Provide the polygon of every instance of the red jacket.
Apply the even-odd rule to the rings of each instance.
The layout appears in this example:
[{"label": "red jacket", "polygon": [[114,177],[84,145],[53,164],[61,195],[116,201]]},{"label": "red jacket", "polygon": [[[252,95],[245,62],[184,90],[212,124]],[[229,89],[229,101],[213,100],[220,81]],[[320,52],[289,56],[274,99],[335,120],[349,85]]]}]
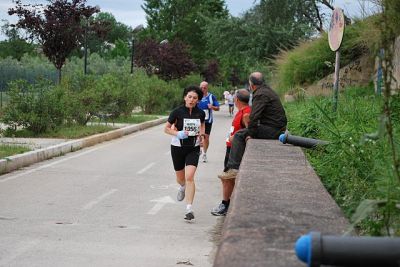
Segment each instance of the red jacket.
[{"label": "red jacket", "polygon": [[247,106],[237,112],[232,122],[232,125],[230,131],[229,136],[226,141],[226,143],[227,147],[231,147],[231,142],[229,141],[229,137],[233,136],[238,130],[245,128],[245,126],[246,125],[242,124],[243,115],[248,114],[250,114],[251,110],[251,106]]}]

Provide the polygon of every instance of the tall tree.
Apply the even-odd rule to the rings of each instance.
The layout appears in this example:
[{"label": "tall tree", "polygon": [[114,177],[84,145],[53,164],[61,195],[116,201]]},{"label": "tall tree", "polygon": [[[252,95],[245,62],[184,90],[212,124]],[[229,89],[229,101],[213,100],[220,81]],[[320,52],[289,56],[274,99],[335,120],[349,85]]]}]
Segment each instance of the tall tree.
[{"label": "tall tree", "polygon": [[113,49],[109,49],[108,45],[122,45],[121,42],[125,42],[127,46],[130,42],[131,36],[131,28],[123,23],[117,21],[113,14],[105,12],[100,12],[90,20],[90,24],[92,25],[91,30],[88,35],[88,48],[91,53],[98,53],[99,55],[109,57],[112,50]]},{"label": "tall tree", "polygon": [[206,44],[206,40],[204,34],[204,26],[208,23],[208,19],[227,18],[228,14],[224,0],[145,0],[142,7],[146,14],[148,27],[146,29],[152,37],[158,40],[168,39],[170,41],[178,39],[189,45],[190,51],[197,64],[202,63],[207,56],[205,52]]},{"label": "tall tree", "polygon": [[36,39],[41,44],[43,52],[46,56],[54,65],[58,71],[59,75],[59,83],[61,80],[61,69],[70,53],[79,46],[84,30],[81,22],[84,18],[88,19],[95,13],[99,12],[99,7],[86,6],[86,0],[51,0],[47,6],[32,4],[23,4],[21,0],[15,0],[16,6],[8,11],[8,15],[17,15],[19,19],[16,26],[26,30],[32,39]]}]

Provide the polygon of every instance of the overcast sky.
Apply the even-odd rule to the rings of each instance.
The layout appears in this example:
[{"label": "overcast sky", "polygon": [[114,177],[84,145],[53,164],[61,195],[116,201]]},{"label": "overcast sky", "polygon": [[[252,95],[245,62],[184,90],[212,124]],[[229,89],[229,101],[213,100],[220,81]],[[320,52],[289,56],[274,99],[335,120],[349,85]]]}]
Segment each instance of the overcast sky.
[{"label": "overcast sky", "polygon": [[[140,24],[146,24],[145,14],[141,6],[144,2],[141,0],[88,0],[86,4],[93,6],[98,5],[102,12],[108,12],[113,14],[117,21],[121,22],[133,28]],[[255,0],[225,0],[229,11],[233,16],[237,16],[250,8],[259,1]],[[358,16],[360,13],[360,0],[335,0],[335,6],[339,6],[345,10],[345,13],[351,17]],[[16,21],[16,16],[9,16],[7,12],[9,8],[13,7],[14,5],[11,0],[0,0],[0,20],[5,19],[12,23]],[[26,4],[39,3],[47,3],[47,1],[41,0],[22,0],[22,3]],[[0,34],[0,40],[4,40],[4,36]],[[0,25],[4,25],[1,21]],[[369,7],[367,2],[367,8]]]}]

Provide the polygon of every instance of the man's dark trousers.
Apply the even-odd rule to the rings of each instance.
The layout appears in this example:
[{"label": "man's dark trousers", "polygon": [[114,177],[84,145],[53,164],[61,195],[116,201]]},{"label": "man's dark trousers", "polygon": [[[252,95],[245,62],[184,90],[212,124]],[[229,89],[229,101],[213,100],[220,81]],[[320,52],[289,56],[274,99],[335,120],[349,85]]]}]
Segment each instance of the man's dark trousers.
[{"label": "man's dark trousers", "polygon": [[[244,128],[236,132],[233,139],[231,149],[229,156],[227,167],[230,169],[239,169],[240,164],[246,147],[246,138],[248,135],[248,129]],[[257,129],[256,136],[252,138],[259,139],[278,139],[279,135],[282,133],[282,129],[273,128],[269,126],[263,125],[259,125]]]}]

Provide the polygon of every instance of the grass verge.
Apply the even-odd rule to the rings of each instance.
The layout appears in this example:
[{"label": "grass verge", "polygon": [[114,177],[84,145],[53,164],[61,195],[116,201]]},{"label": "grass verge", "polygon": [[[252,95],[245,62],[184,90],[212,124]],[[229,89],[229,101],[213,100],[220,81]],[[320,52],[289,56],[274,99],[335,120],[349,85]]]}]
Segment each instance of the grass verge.
[{"label": "grass verge", "polygon": [[22,153],[30,151],[30,149],[26,147],[22,146],[10,145],[4,144],[0,144],[0,158],[4,158],[10,156],[18,154],[22,154]]},{"label": "grass verge", "polygon": [[[386,137],[376,135],[380,127],[380,115],[382,111],[382,97],[374,95],[372,88],[349,88],[340,95],[337,113],[332,112],[332,99],[319,97],[299,102],[285,103],[289,121],[288,128],[291,134],[329,141],[329,145],[313,150],[305,150],[308,159],[326,188],[349,219],[353,216],[361,202],[368,199],[375,200],[387,199],[388,181],[394,180],[392,153]],[[371,216],[356,225],[360,234],[382,235],[386,224],[384,210],[377,209]],[[400,96],[393,98],[392,104],[395,137],[400,135]],[[392,215],[391,232],[395,235],[400,235],[400,212]],[[398,181],[389,189],[397,192],[393,195],[400,196],[400,182]],[[400,143],[397,138],[397,147],[400,148]],[[376,138],[365,138],[368,136],[376,136]]]},{"label": "grass verge", "polygon": [[14,131],[5,131],[4,135],[5,137],[26,138],[49,138],[72,139],[76,139],[86,137],[95,134],[106,132],[115,129],[108,125],[96,125],[86,126],[74,125],[72,126],[64,126],[60,127],[53,131],[45,132],[47,133],[36,134],[26,129]]}]

